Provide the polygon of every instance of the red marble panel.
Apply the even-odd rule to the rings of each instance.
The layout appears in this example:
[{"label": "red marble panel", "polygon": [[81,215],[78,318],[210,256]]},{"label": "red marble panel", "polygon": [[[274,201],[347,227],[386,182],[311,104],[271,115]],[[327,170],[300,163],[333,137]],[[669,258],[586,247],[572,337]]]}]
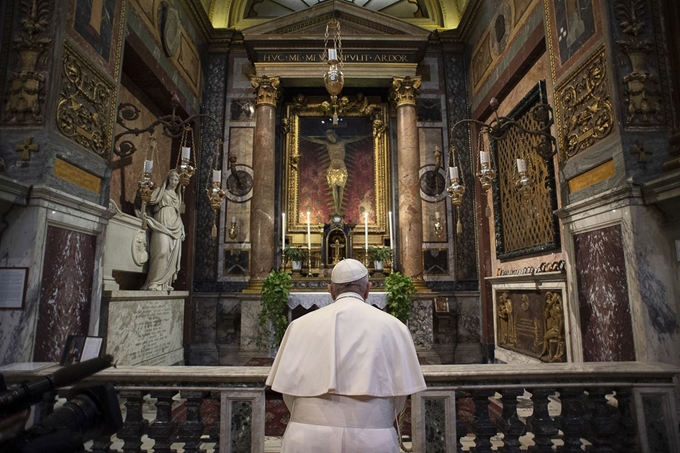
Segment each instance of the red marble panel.
[{"label": "red marble panel", "polygon": [[42,277],[33,361],[50,362],[59,361],[68,335],[87,335],[89,326],[96,244],[96,236],[65,229],[48,226]]},{"label": "red marble panel", "polygon": [[584,362],[635,361],[635,352],[631,316],[628,297],[628,290],[621,227],[618,225],[576,235],[574,239],[576,272],[577,278]]}]

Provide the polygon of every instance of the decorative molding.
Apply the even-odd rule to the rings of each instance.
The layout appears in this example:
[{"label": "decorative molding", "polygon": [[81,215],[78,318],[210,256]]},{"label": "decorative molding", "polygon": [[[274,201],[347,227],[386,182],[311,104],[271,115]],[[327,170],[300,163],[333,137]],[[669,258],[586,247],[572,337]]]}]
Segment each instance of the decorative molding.
[{"label": "decorative molding", "polygon": [[62,86],[59,95],[59,99],[56,109],[56,120],[59,131],[65,136],[82,146],[100,156],[108,159],[111,151],[111,139],[113,132],[115,105],[114,101],[116,90],[115,86],[102,75],[65,40],[62,64],[63,75]]},{"label": "decorative molding", "polygon": [[51,46],[53,39],[44,36],[50,24],[49,20],[53,15],[53,2],[46,0],[38,0],[31,2],[20,2],[20,9],[21,17],[19,21],[24,33],[18,32],[12,36],[12,43],[17,56],[17,62],[14,69],[9,75],[8,85],[3,121],[11,123],[32,124],[42,124],[44,120],[42,106],[45,100],[45,93],[44,89],[47,76],[46,67],[49,59]]},{"label": "decorative molding", "polygon": [[661,107],[661,92],[658,88],[659,82],[659,76],[650,67],[654,66],[654,48],[653,35],[649,31],[644,19],[648,12],[645,0],[618,0],[613,4],[614,15],[625,38],[615,41],[621,51],[622,59],[628,61],[631,70],[622,77],[623,91],[626,97],[626,116],[625,121],[627,125],[640,125],[657,124],[664,121],[664,116]]},{"label": "decorative molding", "polygon": [[614,126],[614,115],[611,98],[605,46],[601,45],[593,55],[566,80],[555,89],[555,108],[558,130],[558,137],[561,161],[565,161],[593,145],[610,134]]}]

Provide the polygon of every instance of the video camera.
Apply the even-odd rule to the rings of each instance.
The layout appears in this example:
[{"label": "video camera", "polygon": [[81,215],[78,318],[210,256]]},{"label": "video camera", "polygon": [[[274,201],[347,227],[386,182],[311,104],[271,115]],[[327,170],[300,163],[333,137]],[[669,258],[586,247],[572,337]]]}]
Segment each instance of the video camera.
[{"label": "video camera", "polygon": [[[84,443],[95,438],[116,433],[122,426],[122,418],[116,392],[110,383],[77,383],[81,380],[111,366],[114,359],[111,354],[62,368],[54,373],[39,379],[29,384],[23,384],[7,389],[4,378],[0,373],[0,451],[23,453],[67,453],[82,452]],[[65,404],[28,429],[23,429],[32,405],[42,401],[46,393],[69,385],[75,385],[69,390]]]}]

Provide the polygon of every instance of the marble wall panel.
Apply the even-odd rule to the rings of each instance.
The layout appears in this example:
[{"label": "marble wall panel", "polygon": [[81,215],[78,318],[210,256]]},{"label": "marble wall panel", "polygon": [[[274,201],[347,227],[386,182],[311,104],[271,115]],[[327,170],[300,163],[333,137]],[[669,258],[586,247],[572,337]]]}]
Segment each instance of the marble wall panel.
[{"label": "marble wall panel", "polygon": [[636,359],[629,301],[621,226],[613,226],[579,234],[574,236],[575,267],[576,271],[584,361],[628,361]]},{"label": "marble wall panel", "polygon": [[241,303],[241,333],[240,337],[241,351],[256,352],[262,350],[257,344],[257,337],[260,329],[259,327],[258,316],[261,309],[261,304],[260,300],[243,300]]},{"label": "marble wall panel", "polygon": [[96,244],[96,236],[56,227],[48,226],[45,247],[45,259],[43,265],[43,279],[39,300],[39,308],[37,330],[33,360],[42,362],[59,361],[68,335],[87,335],[89,328]]},{"label": "marble wall panel", "polygon": [[217,304],[217,311],[216,342],[220,344],[234,346],[239,346],[240,342],[241,322],[241,305],[239,299],[231,298],[227,299],[220,299]]},{"label": "marble wall panel", "polygon": [[426,300],[414,300],[411,312],[411,316],[408,321],[408,325],[412,335],[416,348],[428,350],[432,350],[434,346],[433,319],[433,302],[430,298]]},{"label": "marble wall panel", "polygon": [[480,343],[482,335],[481,328],[481,309],[480,300],[476,297],[457,297],[452,301],[455,304],[453,309],[458,315],[458,343]]}]

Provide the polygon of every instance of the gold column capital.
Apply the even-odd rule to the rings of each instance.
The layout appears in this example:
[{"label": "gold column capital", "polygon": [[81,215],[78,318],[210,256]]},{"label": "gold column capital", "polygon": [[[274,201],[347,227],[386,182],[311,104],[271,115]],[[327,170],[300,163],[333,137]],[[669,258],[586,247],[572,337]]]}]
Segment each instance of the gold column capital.
[{"label": "gold column capital", "polygon": [[265,75],[261,77],[251,77],[250,81],[253,88],[255,88],[255,92],[257,96],[256,104],[259,105],[263,104],[266,105],[276,106],[281,94],[279,77],[269,77]]},{"label": "gold column capital", "polygon": [[390,93],[390,99],[395,103],[397,108],[406,105],[411,105],[415,106],[415,99],[417,95],[417,92],[421,85],[421,76],[411,77],[407,76],[405,77],[393,77]]}]

